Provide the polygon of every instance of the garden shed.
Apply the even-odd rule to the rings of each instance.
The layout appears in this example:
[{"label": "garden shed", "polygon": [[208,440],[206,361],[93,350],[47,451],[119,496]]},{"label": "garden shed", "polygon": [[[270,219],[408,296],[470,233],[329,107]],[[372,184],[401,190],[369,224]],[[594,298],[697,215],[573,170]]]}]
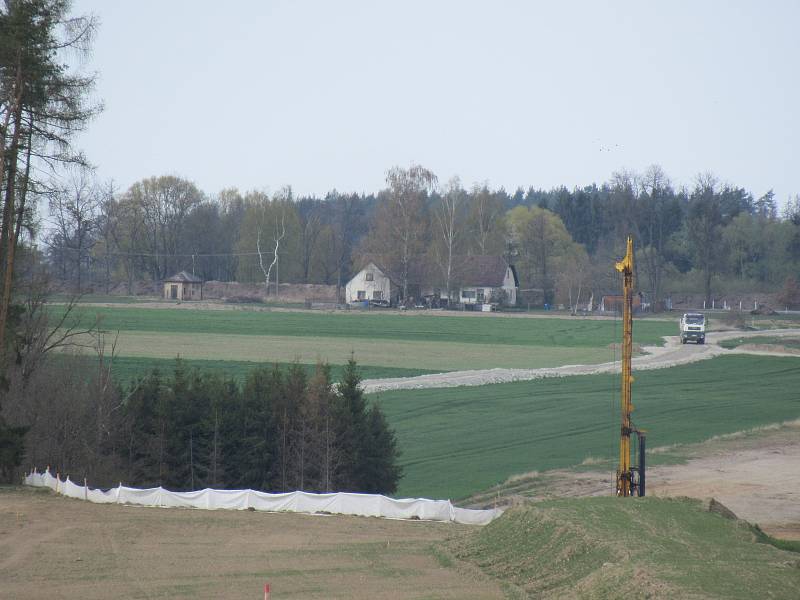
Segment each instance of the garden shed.
[{"label": "garden shed", "polygon": [[164,299],[181,301],[188,300],[203,300],[203,279],[185,271],[181,271],[164,281],[163,294]]}]

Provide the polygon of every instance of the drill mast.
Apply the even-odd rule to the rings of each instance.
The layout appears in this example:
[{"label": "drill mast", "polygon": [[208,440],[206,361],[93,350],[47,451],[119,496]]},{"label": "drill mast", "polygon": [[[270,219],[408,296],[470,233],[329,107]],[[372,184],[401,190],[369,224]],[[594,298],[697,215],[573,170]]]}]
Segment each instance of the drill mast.
[{"label": "drill mast", "polygon": [[[615,269],[623,275],[623,330],[622,351],[621,424],[619,464],[616,475],[616,492],[618,496],[626,497],[634,495],[644,496],[645,488],[645,437],[642,431],[633,428],[630,415],[633,410],[631,399],[632,368],[631,364],[633,345],[632,333],[633,321],[633,274],[634,262],[632,237],[628,237],[625,258],[615,264]],[[631,433],[638,435],[639,460],[636,468],[631,465]]]}]

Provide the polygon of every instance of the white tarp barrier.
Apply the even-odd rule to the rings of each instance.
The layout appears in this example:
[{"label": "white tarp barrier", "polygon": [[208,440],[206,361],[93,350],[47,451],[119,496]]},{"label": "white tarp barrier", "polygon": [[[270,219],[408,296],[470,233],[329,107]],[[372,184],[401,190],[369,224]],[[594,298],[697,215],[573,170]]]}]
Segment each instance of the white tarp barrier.
[{"label": "white tarp barrier", "polygon": [[219,490],[207,489],[189,492],[174,492],[161,488],[138,489],[121,486],[105,491],[75,484],[68,477],[63,482],[59,476],[53,477],[48,470],[41,474],[35,470],[25,477],[24,483],[29,486],[50,488],[59,494],[96,503],[115,503],[157,507],[174,507],[204,509],[253,510],[273,512],[323,513],[388,518],[452,522],[475,525],[485,525],[503,513],[501,509],[477,510],[454,507],[449,500],[409,499],[395,499],[376,494],[338,493],[325,493],[321,494],[301,492],[279,493],[275,494],[251,490]]}]

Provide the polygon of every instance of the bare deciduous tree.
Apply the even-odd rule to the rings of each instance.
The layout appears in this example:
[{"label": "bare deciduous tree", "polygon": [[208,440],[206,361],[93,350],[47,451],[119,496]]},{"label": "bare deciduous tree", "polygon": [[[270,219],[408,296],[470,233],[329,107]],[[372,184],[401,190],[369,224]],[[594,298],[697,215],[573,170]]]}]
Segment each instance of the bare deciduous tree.
[{"label": "bare deciduous tree", "polygon": [[441,270],[448,299],[452,288],[453,278],[454,260],[461,234],[461,215],[466,198],[466,194],[461,186],[459,178],[457,176],[450,179],[443,193],[440,197],[439,203],[435,210],[435,216],[438,229],[440,244],[436,244],[437,261]]},{"label": "bare deciduous tree", "polygon": [[64,282],[74,281],[76,294],[82,293],[82,277],[84,270],[88,270],[88,264],[91,250],[97,241],[95,234],[100,224],[99,219],[101,211],[102,193],[100,186],[93,178],[92,172],[82,166],[69,171],[65,182],[61,185],[55,185],[53,192],[50,196],[49,211],[54,229],[48,239],[51,254],[61,266],[61,277]]},{"label": "bare deciduous tree", "polygon": [[276,200],[275,205],[276,210],[274,213],[274,228],[270,222],[271,236],[270,243],[272,244],[271,253],[273,258],[267,267],[265,263],[264,255],[266,251],[262,252],[261,245],[262,230],[268,226],[265,222],[269,220],[266,209],[268,205],[262,205],[262,220],[259,224],[257,231],[256,245],[259,259],[259,264],[264,276],[266,294],[268,297],[272,271],[274,267],[276,271],[275,295],[278,296],[279,292],[278,268],[280,247],[282,240],[286,237],[285,216],[285,208],[283,204]]}]

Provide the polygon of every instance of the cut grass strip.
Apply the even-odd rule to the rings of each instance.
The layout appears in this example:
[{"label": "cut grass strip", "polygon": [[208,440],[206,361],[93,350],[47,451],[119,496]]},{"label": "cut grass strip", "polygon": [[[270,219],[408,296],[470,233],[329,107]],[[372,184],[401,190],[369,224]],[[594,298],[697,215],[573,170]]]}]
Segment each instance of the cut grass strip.
[{"label": "cut grass strip", "polygon": [[392,367],[433,372],[501,367],[531,368],[550,367],[566,364],[593,364],[613,360],[613,351],[606,348],[578,347],[555,347],[496,345],[474,345],[450,342],[416,341],[383,339],[379,336],[375,339],[337,337],[321,338],[283,336],[161,332],[124,330],[120,332],[116,352],[121,356],[173,359],[179,355],[184,359],[262,362],[288,362],[315,363],[320,360],[335,364],[345,364],[353,354],[359,365],[375,367]]}]

